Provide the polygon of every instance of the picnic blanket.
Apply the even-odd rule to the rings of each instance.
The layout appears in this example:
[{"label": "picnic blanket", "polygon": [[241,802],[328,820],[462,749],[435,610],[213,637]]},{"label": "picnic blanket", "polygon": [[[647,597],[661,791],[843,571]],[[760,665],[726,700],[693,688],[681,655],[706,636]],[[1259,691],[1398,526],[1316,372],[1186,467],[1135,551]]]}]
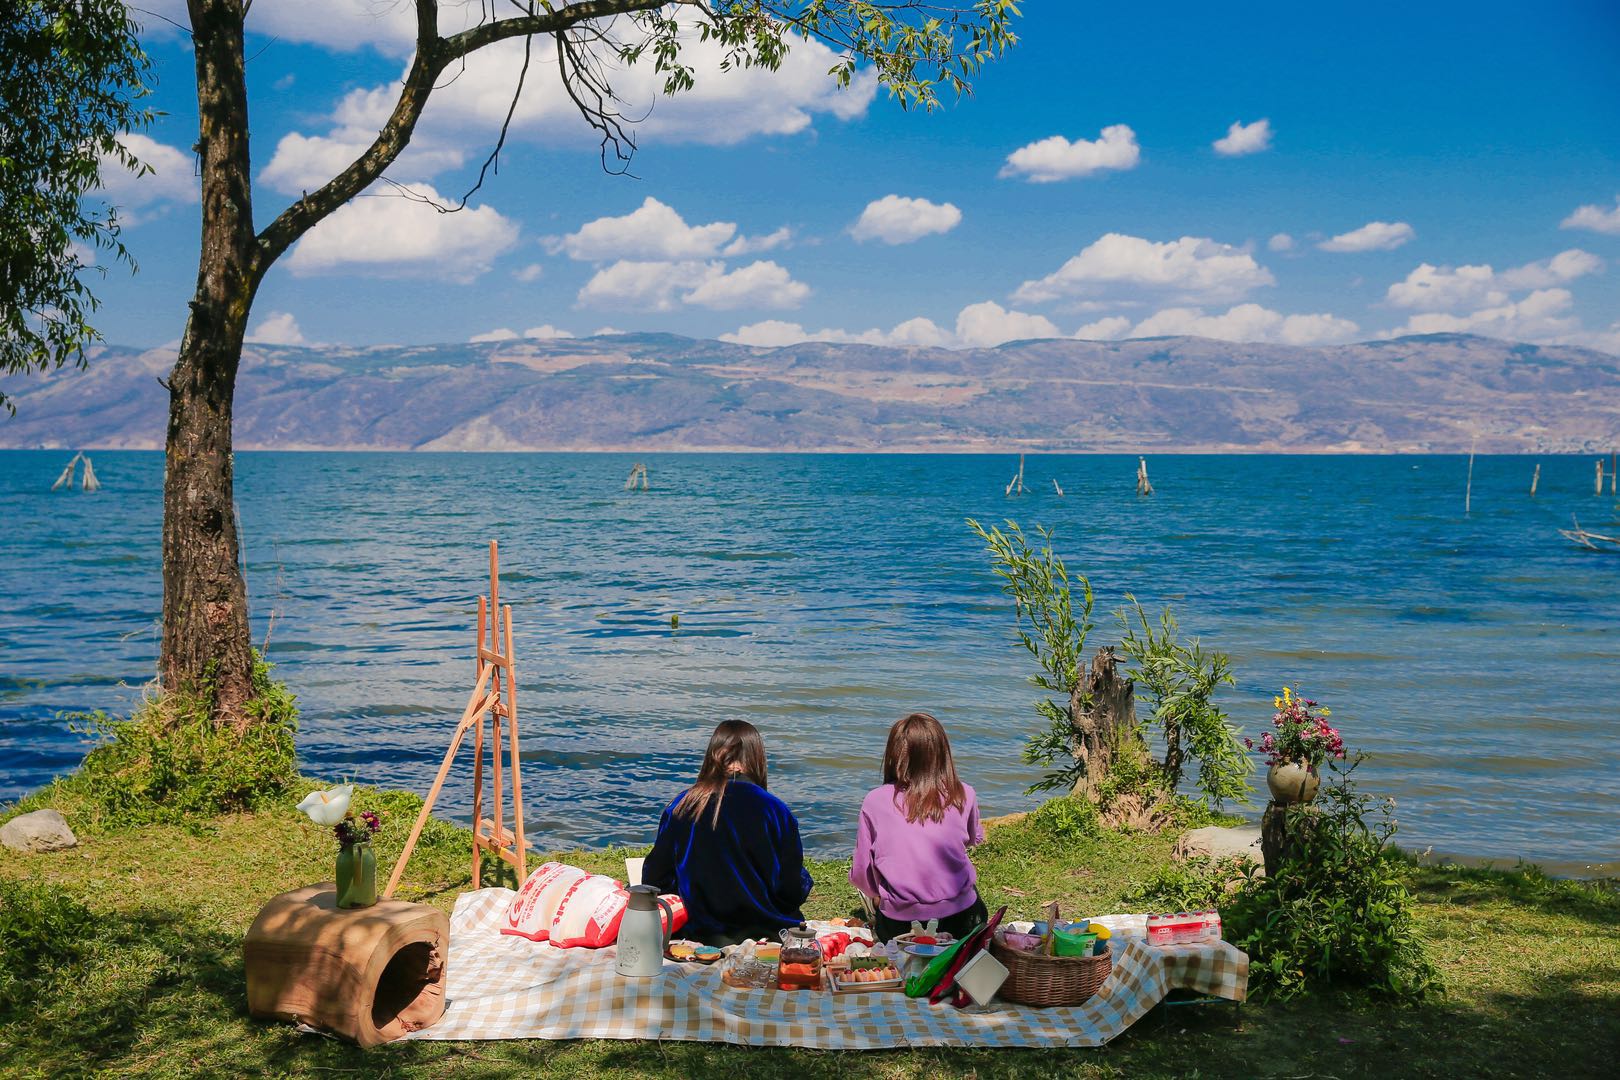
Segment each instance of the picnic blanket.
[{"label": "picnic blanket", "polygon": [[1118,1036],[1176,987],[1241,1002],[1247,994],[1248,957],[1226,941],[1152,948],[1145,943],[1145,915],[1117,915],[1097,919],[1115,932],[1112,974],[1095,996],[1081,1007],[1038,1009],[995,1002],[984,1008],[957,1009],[891,993],[843,994],[734,989],[722,983],[719,968],[667,962],[660,977],[633,980],[615,975],[615,949],[562,949],[497,932],[515,893],[494,887],[461,895],[452,914],[445,1015],[438,1023],[404,1038],[446,1040],[519,1039],[658,1039],[853,1050],[937,1046],[1036,1047],[1097,1047]]}]

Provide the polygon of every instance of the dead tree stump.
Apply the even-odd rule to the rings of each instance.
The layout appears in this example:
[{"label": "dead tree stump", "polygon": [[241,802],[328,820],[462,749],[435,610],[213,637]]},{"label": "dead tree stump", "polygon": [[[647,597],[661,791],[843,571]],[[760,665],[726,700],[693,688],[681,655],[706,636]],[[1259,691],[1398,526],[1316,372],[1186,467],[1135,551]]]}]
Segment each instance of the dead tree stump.
[{"label": "dead tree stump", "polygon": [[444,977],[449,948],[449,923],[444,913],[428,906],[385,898],[369,908],[338,910],[334,885],[326,882],[279,895],[264,906],[243,941],[249,1010],[256,1017],[304,1024],[345,1037],[367,1048],[435,1023],[444,1011]]},{"label": "dead tree stump", "polygon": [[1073,754],[1082,767],[1073,794],[1095,801],[1097,787],[1106,776],[1125,740],[1133,737],[1136,730],[1133,681],[1119,673],[1117,658],[1112,647],[1098,648],[1091,665],[1071,693],[1069,710],[1074,730]]}]

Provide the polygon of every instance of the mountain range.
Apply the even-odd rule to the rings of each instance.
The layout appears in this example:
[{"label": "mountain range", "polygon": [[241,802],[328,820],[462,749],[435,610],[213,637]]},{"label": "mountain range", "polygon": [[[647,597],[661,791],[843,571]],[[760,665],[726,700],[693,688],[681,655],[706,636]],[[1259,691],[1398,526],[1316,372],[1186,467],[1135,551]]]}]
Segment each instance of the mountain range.
[{"label": "mountain range", "polygon": [[[1576,347],[1518,344],[1465,335],[1431,335],[1336,346],[1245,344],[1181,337],[1122,341],[1032,340],[967,350],[817,343],[765,348],[660,334],[420,346],[312,347],[249,345],[244,353],[235,405],[235,444],[242,449],[488,450],[1313,451],[1607,451],[1620,442],[1620,358]],[[0,420],[0,448],[162,448],[168,396],[160,382],[174,362],[173,350],[105,346],[95,350],[87,367],[5,380],[18,412]]]}]

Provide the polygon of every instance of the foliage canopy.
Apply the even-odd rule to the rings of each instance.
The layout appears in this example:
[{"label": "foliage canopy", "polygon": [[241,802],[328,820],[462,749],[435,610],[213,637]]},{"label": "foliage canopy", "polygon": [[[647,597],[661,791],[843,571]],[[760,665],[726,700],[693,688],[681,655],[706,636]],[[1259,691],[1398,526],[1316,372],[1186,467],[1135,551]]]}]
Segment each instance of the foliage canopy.
[{"label": "foliage canopy", "polygon": [[[17,373],[85,362],[87,348],[100,337],[89,321],[99,302],[84,280],[100,251],[133,267],[133,260],[119,239],[120,225],[116,210],[95,198],[104,167],[149,172],[117,139],[123,133],[144,126],[152,114],[141,105],[150,69],[122,0],[11,0],[0,23],[0,372]],[[0,404],[15,408],[0,390]]]}]

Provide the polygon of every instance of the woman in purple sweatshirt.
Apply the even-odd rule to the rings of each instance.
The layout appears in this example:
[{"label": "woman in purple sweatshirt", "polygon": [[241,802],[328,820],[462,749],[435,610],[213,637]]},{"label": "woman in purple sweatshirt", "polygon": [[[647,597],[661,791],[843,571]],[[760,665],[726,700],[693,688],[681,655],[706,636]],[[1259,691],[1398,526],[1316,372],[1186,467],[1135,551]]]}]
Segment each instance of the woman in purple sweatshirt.
[{"label": "woman in purple sweatshirt", "polygon": [[878,915],[876,933],[883,942],[909,931],[911,921],[939,920],[939,929],[960,938],[986,921],[988,912],[976,889],[976,872],[966,849],[984,840],[974,791],[957,777],[946,732],[937,719],[927,713],[913,713],[892,725],[883,760],[883,786],[871,791],[863,800],[850,879],[855,888],[876,900]]}]

